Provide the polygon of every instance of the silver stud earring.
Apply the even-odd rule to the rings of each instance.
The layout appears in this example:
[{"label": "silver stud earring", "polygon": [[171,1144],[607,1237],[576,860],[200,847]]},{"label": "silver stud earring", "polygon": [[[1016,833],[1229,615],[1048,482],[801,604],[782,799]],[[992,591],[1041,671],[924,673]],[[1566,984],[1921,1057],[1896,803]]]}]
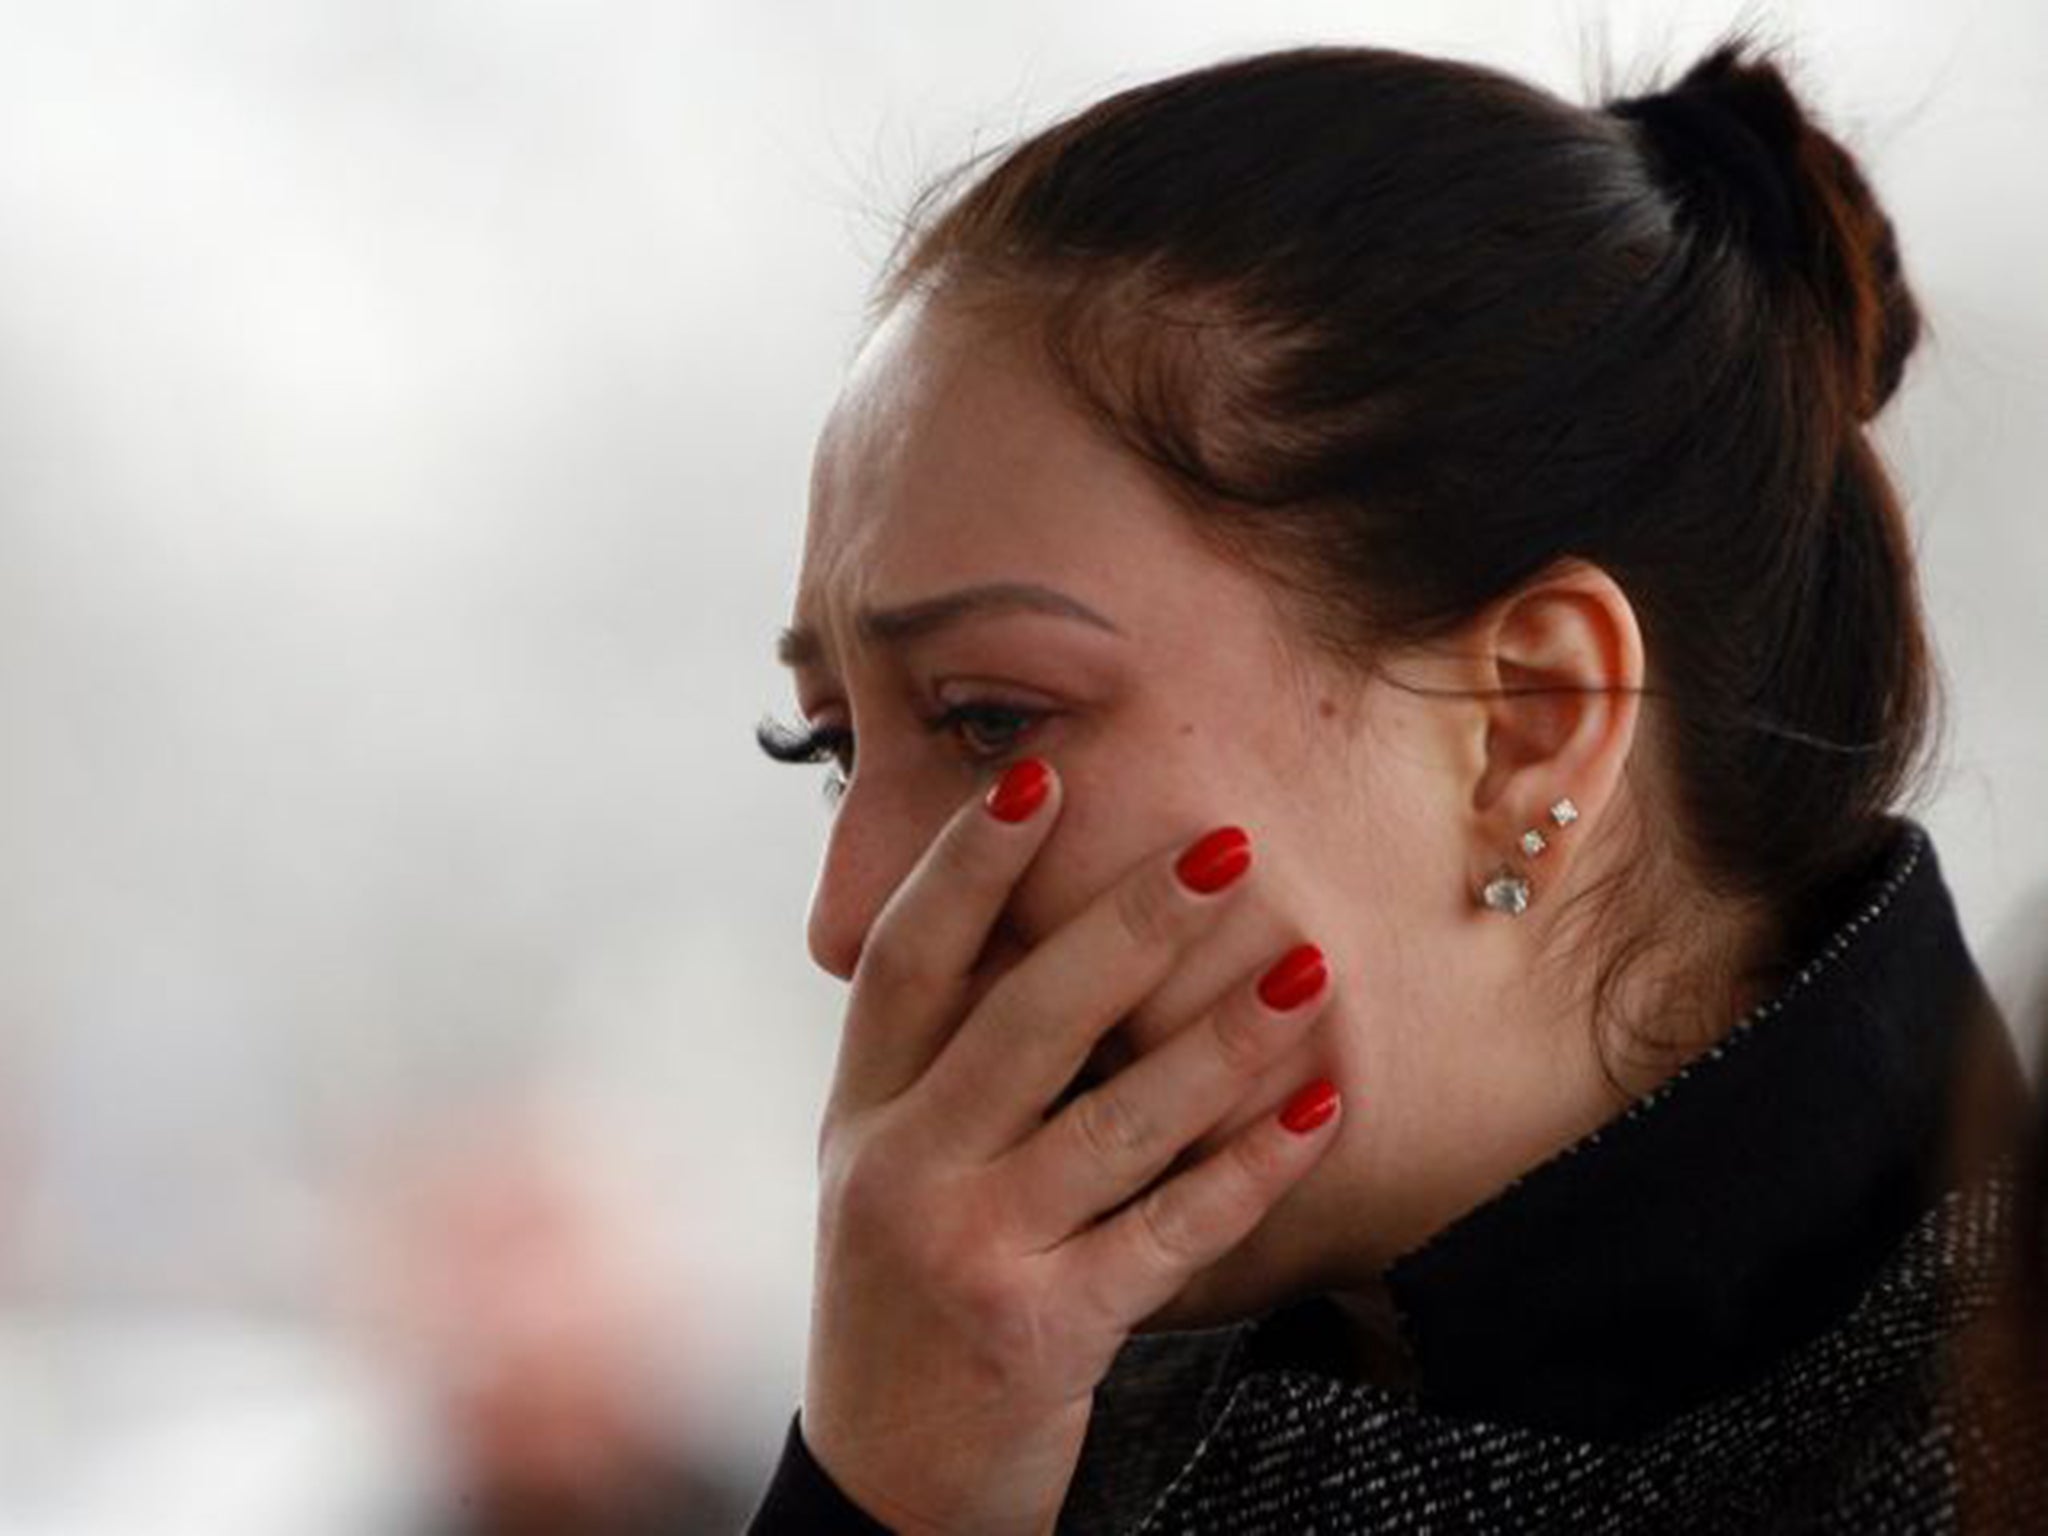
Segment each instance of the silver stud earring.
[{"label": "silver stud earring", "polygon": [[[1487,909],[1510,916],[1520,916],[1529,909],[1533,896],[1533,884],[1527,875],[1518,872],[1511,864],[1502,863],[1481,888],[1480,904]],[[1517,843],[1524,858],[1534,860],[1550,847],[1550,840],[1539,828],[1529,828],[1521,833]],[[1549,808],[1549,820],[1560,830],[1568,827],[1579,818],[1579,810],[1569,797],[1562,797]]]},{"label": "silver stud earring", "polygon": [[1529,880],[1504,865],[1487,881],[1481,892],[1481,902],[1487,909],[1510,916],[1519,916],[1527,910],[1532,896],[1532,886]]}]

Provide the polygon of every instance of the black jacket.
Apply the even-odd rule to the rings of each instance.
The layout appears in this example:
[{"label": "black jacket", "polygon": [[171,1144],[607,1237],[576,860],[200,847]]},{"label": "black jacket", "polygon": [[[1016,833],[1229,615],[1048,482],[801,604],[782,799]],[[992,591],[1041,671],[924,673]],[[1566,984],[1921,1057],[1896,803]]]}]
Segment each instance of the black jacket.
[{"label": "black jacket", "polygon": [[[1336,1364],[1329,1304],[1311,1299],[1226,1328],[1130,1340],[1102,1387],[1060,1522],[1061,1532],[1836,1531],[1864,1536],[1957,1529],[1960,1478],[1991,1471],[2007,1503],[1995,1528],[2048,1530],[2048,1451],[1986,1468],[1983,1403],[1956,1374],[1959,1340],[1986,1320],[2012,1228],[2010,1164],[1999,1152],[2024,1100],[2009,1040],[1967,950],[1925,829],[1902,820],[1882,857],[1820,902],[1798,973],[1703,1056],[1597,1132],[1537,1167],[1394,1264],[1386,1275],[1398,1369],[1361,1380]],[[882,1531],[843,1496],[808,1454],[795,1418],[753,1533]]]}]

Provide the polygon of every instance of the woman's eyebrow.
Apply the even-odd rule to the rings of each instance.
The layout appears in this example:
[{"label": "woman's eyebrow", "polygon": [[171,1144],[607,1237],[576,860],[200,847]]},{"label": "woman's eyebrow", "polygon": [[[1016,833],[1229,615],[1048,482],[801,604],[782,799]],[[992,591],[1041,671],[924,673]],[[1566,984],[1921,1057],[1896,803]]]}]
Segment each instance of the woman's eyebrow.
[{"label": "woman's eyebrow", "polygon": [[[1068,594],[1036,583],[1002,582],[964,588],[893,608],[864,610],[857,620],[858,631],[866,641],[882,646],[900,646],[970,618],[1022,611],[1038,612],[1086,623],[1117,635],[1124,633],[1107,617]],[[823,647],[817,632],[806,625],[784,629],[777,640],[777,655],[782,664],[795,669],[811,665],[822,659]]]}]

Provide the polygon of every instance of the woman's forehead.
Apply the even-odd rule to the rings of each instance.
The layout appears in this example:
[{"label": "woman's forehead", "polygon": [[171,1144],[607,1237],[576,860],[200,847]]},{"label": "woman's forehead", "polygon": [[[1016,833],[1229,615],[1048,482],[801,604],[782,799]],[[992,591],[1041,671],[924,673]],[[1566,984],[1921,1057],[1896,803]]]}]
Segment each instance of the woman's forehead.
[{"label": "woman's forehead", "polygon": [[[1088,564],[1096,550],[1174,534],[1163,494],[1132,460],[1091,431],[1033,371],[1001,352],[950,352],[928,364],[910,337],[902,354],[851,379],[820,434],[813,465],[805,558],[806,580],[839,585],[893,567],[888,596],[917,580],[918,567],[934,563],[953,577],[963,557],[983,566],[1026,565],[1042,572]],[[982,580],[1022,574],[1002,569],[982,571]]]},{"label": "woman's forehead", "polygon": [[1007,485],[1034,481],[1077,467],[1088,470],[1108,450],[1070,410],[1027,351],[945,318],[943,311],[926,309],[919,318],[880,331],[853,367],[819,435],[813,470],[813,499],[837,500],[878,488],[898,493],[921,490],[962,500],[984,501]]}]

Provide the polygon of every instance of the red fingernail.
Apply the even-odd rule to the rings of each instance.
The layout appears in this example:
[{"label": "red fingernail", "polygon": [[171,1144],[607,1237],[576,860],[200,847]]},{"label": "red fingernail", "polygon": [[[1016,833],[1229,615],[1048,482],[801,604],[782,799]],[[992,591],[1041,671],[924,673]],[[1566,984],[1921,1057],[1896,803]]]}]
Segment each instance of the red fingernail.
[{"label": "red fingernail", "polygon": [[1267,971],[1258,984],[1258,994],[1265,1005],[1277,1011],[1288,1011],[1305,1003],[1321,991],[1329,976],[1324,953],[1313,943],[1303,943],[1292,949]]},{"label": "red fingernail", "polygon": [[1319,1079],[1296,1092],[1280,1112],[1279,1121],[1289,1132],[1305,1136],[1327,1122],[1335,1113],[1339,1104],[1339,1094],[1333,1083],[1326,1079]]},{"label": "red fingernail", "polygon": [[1028,818],[1046,799],[1052,778],[1046,762],[1030,757],[1011,766],[985,797],[985,805],[992,815],[1006,823],[1018,823]]},{"label": "red fingernail", "polygon": [[1229,826],[1212,831],[1184,851],[1176,863],[1177,876],[1186,887],[1198,893],[1207,894],[1220,890],[1241,876],[1249,866],[1251,857],[1248,833],[1239,827]]}]

